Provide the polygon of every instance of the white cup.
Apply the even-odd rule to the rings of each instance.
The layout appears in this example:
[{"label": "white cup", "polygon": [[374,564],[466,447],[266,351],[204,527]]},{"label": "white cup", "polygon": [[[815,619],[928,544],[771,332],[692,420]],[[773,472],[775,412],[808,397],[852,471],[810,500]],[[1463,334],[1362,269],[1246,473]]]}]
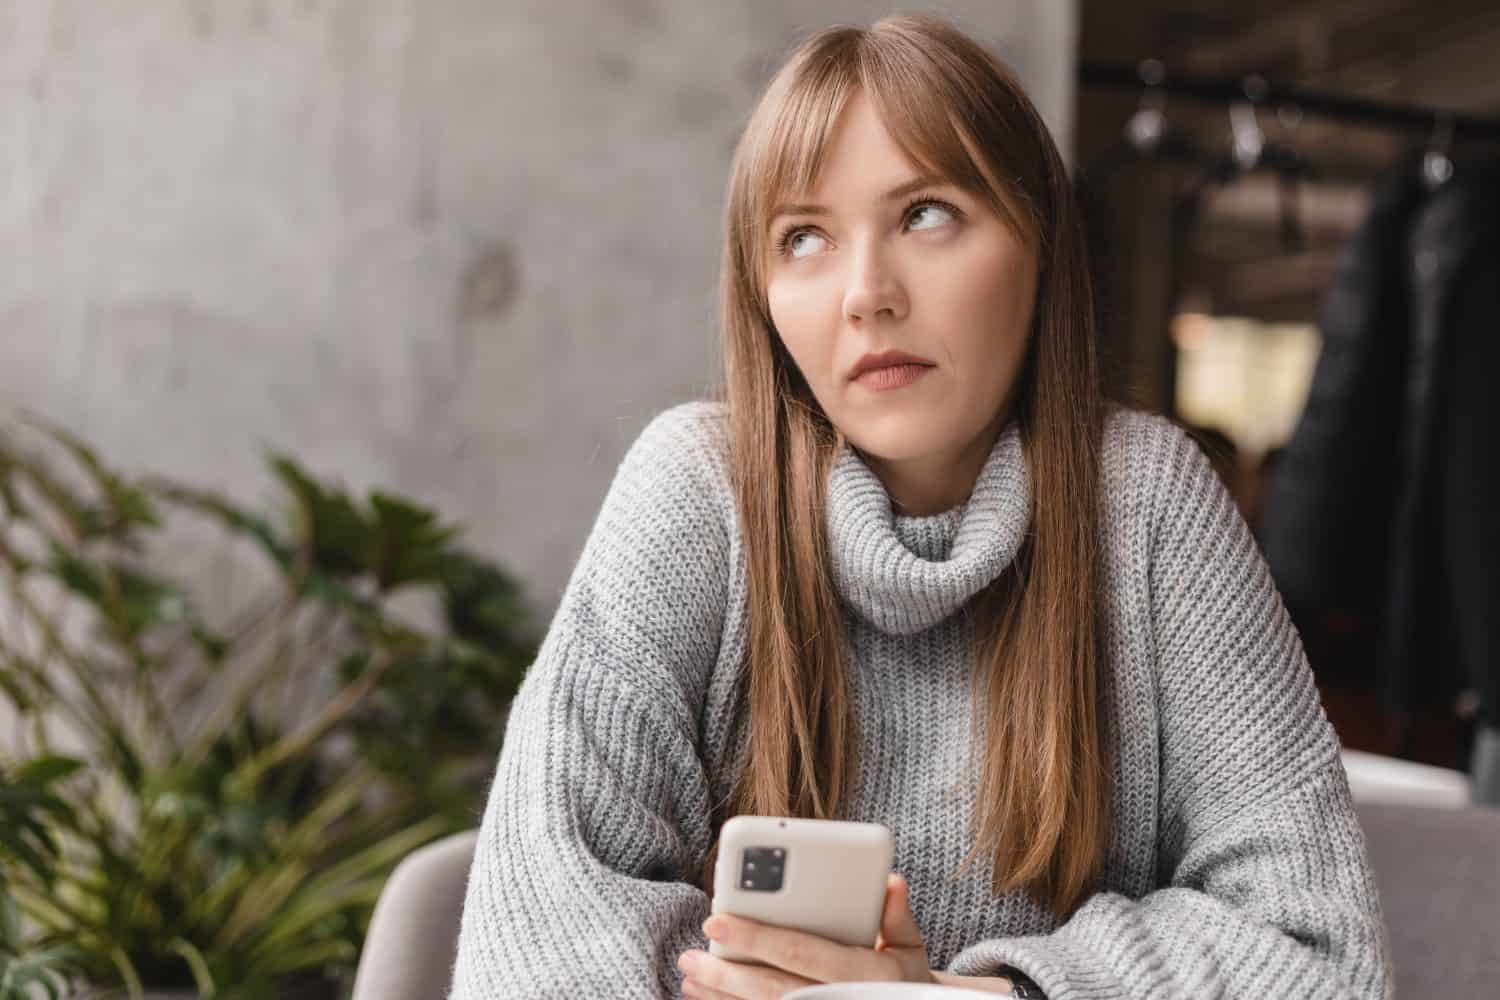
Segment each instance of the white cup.
[{"label": "white cup", "polygon": [[784,995],[782,1000],[967,1000],[991,1000],[995,994],[938,984],[900,982],[843,982],[809,986],[798,989]]}]

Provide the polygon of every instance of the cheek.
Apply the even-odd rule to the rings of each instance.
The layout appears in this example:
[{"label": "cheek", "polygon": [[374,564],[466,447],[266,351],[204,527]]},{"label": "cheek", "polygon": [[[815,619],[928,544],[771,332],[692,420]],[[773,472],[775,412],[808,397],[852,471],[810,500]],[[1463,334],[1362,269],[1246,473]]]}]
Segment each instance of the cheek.
[{"label": "cheek", "polygon": [[1007,253],[992,253],[975,256],[957,265],[935,271],[924,284],[930,312],[940,317],[935,326],[950,331],[950,344],[957,364],[972,372],[975,367],[993,370],[997,359],[1009,364],[1023,353],[1031,325],[1034,280],[1026,269],[1026,261]]},{"label": "cheek", "polygon": [[824,312],[815,295],[807,285],[799,283],[772,283],[767,289],[767,301],[773,323],[784,345],[795,361],[806,379],[814,386],[818,385],[831,355],[832,343],[824,328]]},{"label": "cheek", "polygon": [[1028,303],[1031,297],[1031,278],[1025,260],[1006,248],[993,248],[961,257],[928,276],[927,287],[938,295],[931,304],[952,314],[955,319],[983,320],[982,325],[993,329],[997,321],[1006,331],[1025,326],[1029,313]]}]

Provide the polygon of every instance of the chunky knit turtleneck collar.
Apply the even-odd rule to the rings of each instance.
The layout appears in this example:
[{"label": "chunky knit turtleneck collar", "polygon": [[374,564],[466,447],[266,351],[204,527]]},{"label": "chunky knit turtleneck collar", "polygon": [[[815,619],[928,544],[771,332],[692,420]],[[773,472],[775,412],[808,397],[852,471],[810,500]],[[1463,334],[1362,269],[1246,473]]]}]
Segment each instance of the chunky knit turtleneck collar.
[{"label": "chunky knit turtleneck collar", "polygon": [[835,459],[828,483],[827,526],[835,582],[845,600],[873,625],[888,634],[914,634],[947,618],[1003,571],[1019,549],[1030,522],[1031,492],[1017,423],[1013,419],[996,441],[966,503],[929,516],[897,516],[882,482],[847,441]]}]

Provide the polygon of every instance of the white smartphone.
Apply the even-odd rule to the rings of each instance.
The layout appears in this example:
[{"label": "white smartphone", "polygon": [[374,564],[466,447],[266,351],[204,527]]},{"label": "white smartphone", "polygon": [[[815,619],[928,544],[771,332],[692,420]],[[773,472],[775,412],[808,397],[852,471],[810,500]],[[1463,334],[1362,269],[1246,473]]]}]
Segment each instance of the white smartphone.
[{"label": "white smartphone", "polygon": [[[782,927],[808,932],[845,944],[872,947],[876,941],[894,854],[893,837],[882,824],[783,817],[737,816],[726,821],[721,828],[711,912],[738,915]],[[757,964],[764,962],[710,940],[709,953],[729,960]]]}]

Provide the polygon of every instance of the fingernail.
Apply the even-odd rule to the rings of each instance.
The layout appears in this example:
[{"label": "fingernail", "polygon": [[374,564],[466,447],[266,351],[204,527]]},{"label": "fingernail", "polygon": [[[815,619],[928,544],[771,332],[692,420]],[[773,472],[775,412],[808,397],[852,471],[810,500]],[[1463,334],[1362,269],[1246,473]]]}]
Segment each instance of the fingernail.
[{"label": "fingernail", "polygon": [[716,916],[705,921],[703,928],[706,935],[712,939],[717,940],[721,940],[726,930],[725,921]]}]

